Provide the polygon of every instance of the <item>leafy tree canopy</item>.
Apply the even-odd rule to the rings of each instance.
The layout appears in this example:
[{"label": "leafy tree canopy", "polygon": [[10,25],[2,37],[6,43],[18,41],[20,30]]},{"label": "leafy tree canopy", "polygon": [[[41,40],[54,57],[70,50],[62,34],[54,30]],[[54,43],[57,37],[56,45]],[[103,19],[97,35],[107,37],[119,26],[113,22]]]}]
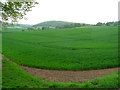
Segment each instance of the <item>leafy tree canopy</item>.
[{"label": "leafy tree canopy", "polygon": [[8,22],[12,23],[16,22],[20,19],[23,19],[27,12],[32,10],[30,9],[34,7],[35,7],[36,3],[37,5],[38,3],[32,0],[19,0],[19,3],[18,0],[8,0],[5,2],[0,1],[0,5],[2,8],[0,10],[1,11],[0,15],[1,19],[0,17],[0,22],[4,23],[8,23]]}]

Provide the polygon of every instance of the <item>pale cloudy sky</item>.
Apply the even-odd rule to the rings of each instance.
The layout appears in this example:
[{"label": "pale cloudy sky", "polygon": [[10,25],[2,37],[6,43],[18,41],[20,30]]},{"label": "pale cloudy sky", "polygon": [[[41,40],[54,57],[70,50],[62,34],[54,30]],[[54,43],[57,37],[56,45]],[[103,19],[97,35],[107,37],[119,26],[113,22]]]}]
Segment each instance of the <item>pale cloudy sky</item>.
[{"label": "pale cloudy sky", "polygon": [[40,3],[37,6],[32,9],[33,10],[27,13],[26,18],[29,20],[22,20],[18,23],[29,24],[35,24],[46,21],[55,20],[63,21],[76,22],[82,23],[97,24],[95,23],[100,22],[117,21],[118,19],[118,3],[120,0],[36,0]]}]

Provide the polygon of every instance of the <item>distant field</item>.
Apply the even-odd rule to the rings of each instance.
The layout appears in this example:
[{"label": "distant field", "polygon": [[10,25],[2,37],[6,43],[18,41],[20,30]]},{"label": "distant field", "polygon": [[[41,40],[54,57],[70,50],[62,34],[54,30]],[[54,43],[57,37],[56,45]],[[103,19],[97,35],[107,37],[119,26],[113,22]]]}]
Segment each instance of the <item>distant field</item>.
[{"label": "distant field", "polygon": [[117,27],[86,27],[82,28],[69,29],[53,30],[33,31],[16,32],[14,31],[10,33],[3,33],[3,54],[8,57],[15,61],[16,63],[33,67],[36,67],[50,69],[55,69],[74,70],[80,70],[97,69],[104,68],[117,67],[118,65],[118,31]]}]

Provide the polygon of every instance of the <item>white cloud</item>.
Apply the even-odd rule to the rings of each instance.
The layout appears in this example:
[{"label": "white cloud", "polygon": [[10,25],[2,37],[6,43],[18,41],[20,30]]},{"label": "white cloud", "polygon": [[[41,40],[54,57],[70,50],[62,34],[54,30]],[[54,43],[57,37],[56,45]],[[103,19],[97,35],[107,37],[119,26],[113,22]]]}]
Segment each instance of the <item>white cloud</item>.
[{"label": "white cloud", "polygon": [[23,20],[20,21],[20,23],[32,24],[36,24],[45,21],[55,20],[66,21],[74,22],[87,23],[94,24],[100,21],[101,22],[113,21],[117,21],[118,19],[118,1],[120,0],[37,0],[39,1],[39,5],[38,5],[34,8],[33,8],[31,12],[27,12],[29,13],[25,16],[29,19],[27,21]]}]

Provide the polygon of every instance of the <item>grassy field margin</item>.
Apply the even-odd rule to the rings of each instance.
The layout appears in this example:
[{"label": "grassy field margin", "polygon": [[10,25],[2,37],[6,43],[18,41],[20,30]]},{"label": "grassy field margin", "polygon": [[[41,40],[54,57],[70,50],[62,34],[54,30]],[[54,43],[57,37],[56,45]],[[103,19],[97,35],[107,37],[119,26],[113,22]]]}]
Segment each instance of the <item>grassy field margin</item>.
[{"label": "grassy field margin", "polygon": [[26,70],[21,69],[20,66],[10,61],[4,59],[3,62],[3,78],[2,76],[3,82],[3,87],[1,88],[118,88],[118,72],[115,72],[111,74],[97,79],[84,83],[80,84],[81,83],[63,83],[51,82],[47,82],[42,79],[35,77],[32,76],[26,72],[24,71]]}]

